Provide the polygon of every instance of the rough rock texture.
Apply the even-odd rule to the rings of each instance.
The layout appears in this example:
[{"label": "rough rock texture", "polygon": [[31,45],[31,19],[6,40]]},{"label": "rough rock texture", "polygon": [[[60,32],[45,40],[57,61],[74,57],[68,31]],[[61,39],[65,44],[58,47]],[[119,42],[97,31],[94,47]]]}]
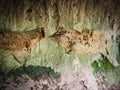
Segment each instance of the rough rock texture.
[{"label": "rough rock texture", "polygon": [[23,33],[19,32],[5,31],[1,31],[0,34],[0,54],[5,52],[8,51],[12,51],[13,55],[14,55],[18,62],[23,63],[24,63],[24,59],[23,59],[25,52],[29,54],[31,54],[39,41],[41,39],[45,37],[44,35],[45,35],[44,31],[41,27],[41,29],[31,30],[33,31],[21,32]]},{"label": "rough rock texture", "polygon": [[[11,74],[7,76],[3,76],[3,78],[0,78],[0,90],[119,90],[120,86],[120,83],[118,82],[114,83],[116,84],[111,85],[108,83],[108,79],[105,77],[104,73],[101,72],[97,73],[96,78],[92,75],[91,69],[93,68],[89,67],[85,67],[81,69],[82,65],[82,64],[78,66],[77,64],[75,67],[71,68],[64,67],[64,71],[61,72],[62,76],[57,78],[53,77],[50,73],[36,72],[37,74],[32,75],[24,73],[19,75]],[[97,80],[98,84],[96,82]]]},{"label": "rough rock texture", "polygon": [[[107,41],[107,48],[109,52],[110,60],[110,62],[116,66],[119,66],[120,62],[120,8],[120,0],[9,0],[11,1],[5,0],[1,0],[0,3],[0,30],[4,30],[19,31],[19,32],[32,30],[37,28],[44,27],[45,33],[45,39],[41,39],[40,43],[37,44],[35,49],[31,55],[31,57],[25,57],[23,58],[27,61],[25,65],[39,65],[50,66],[59,71],[61,69],[60,73],[63,73],[65,69],[65,65],[67,68],[65,73],[67,73],[66,76],[71,76],[73,72],[69,73],[69,69],[73,66],[80,66],[82,63],[82,67],[77,69],[76,73],[75,71],[75,75],[82,73],[81,74],[81,75],[79,79],[83,79],[81,78],[87,79],[89,83],[85,84],[85,86],[90,85],[97,85],[97,81],[96,83],[93,73],[92,75],[91,64],[94,60],[99,60],[99,53],[98,55],[94,54],[90,56],[91,55],[81,55],[77,57],[74,58],[72,55],[65,53],[65,51],[61,46],[50,39],[49,36],[50,36],[56,32],[57,28],[61,26],[74,29],[80,31],[78,32],[82,32],[83,29],[87,28],[90,30],[101,30],[105,32],[105,37]],[[0,65],[5,72],[7,72],[14,68],[15,68],[21,65],[19,63],[15,61],[15,59],[11,53],[6,53],[0,56]],[[78,85],[79,81],[79,80],[74,77],[74,74],[73,77],[77,83],[72,85],[72,90],[74,87],[74,85]],[[71,86],[72,81],[71,81],[69,82],[68,82],[67,86]],[[89,73],[93,79],[89,81]],[[112,77],[111,79],[115,78],[117,76],[109,76]],[[78,71],[82,69],[83,69],[83,73]],[[80,63],[76,62],[77,58]],[[75,68],[71,70],[74,72]],[[63,79],[65,79],[66,77],[64,78],[64,73],[63,75]],[[90,68],[90,70],[87,70],[87,68]],[[119,69],[115,71],[119,72]],[[90,71],[88,73],[84,71]],[[93,90],[97,90],[95,87]]]},{"label": "rough rock texture", "polygon": [[[59,58],[59,61],[62,54],[58,54],[61,56],[56,56],[52,57],[53,53],[63,53],[63,50],[58,49],[57,52],[55,48],[56,48],[60,47],[58,45],[50,41],[47,36],[53,35],[52,34],[56,31],[59,26],[63,26],[69,28],[73,28],[77,30],[81,31],[85,28],[92,29],[101,30],[105,31],[105,36],[107,37],[108,43],[108,49],[110,53],[111,58],[111,62],[115,64],[115,65],[119,65],[116,61],[118,52],[118,47],[115,46],[119,45],[115,43],[116,41],[116,36],[119,36],[120,28],[120,16],[119,18],[120,12],[119,8],[120,4],[120,1],[109,0],[103,1],[105,0],[71,0],[33,0],[35,1],[29,0],[23,0],[19,1],[15,0],[11,0],[9,3],[7,0],[2,0],[0,3],[0,28],[2,29],[6,29],[14,31],[26,31],[42,27],[44,27],[45,31],[46,37],[41,43],[42,43],[41,48],[42,48],[41,52],[42,56],[41,60],[43,61],[47,55],[48,58],[53,61]],[[53,62],[56,63],[57,65],[57,62]]]},{"label": "rough rock texture", "polygon": [[[120,45],[116,43],[116,37],[119,37],[120,27],[120,16],[119,18],[120,12],[119,8],[120,4],[120,1],[109,0],[103,1],[105,0],[69,0],[33,0],[35,1],[29,0],[22,0],[18,1],[16,0],[12,0],[9,2],[6,0],[2,0],[0,3],[0,28],[2,29],[6,29],[14,31],[26,31],[42,27],[44,27],[45,31],[46,37],[45,39],[41,41],[41,43],[40,50],[43,52],[36,51],[35,55],[32,56],[40,58],[39,59],[39,60],[36,58],[39,63],[45,60],[47,61],[41,64],[47,65],[49,61],[50,62],[54,63],[54,65],[57,65],[61,59],[61,56],[62,58],[64,51],[60,49],[62,48],[56,44],[49,39],[48,36],[52,35],[56,31],[59,26],[63,26],[69,28],[73,28],[77,30],[82,31],[84,28],[101,30],[105,31],[105,36],[108,41],[108,51],[110,52],[111,62],[115,64],[116,65],[118,65],[117,61],[116,61],[119,48],[116,46]],[[52,64],[49,63],[49,65],[53,65]],[[47,55],[47,59],[45,58]],[[57,62],[54,60],[58,60]],[[56,55],[54,54],[59,53]],[[42,56],[38,55],[41,54]]]},{"label": "rough rock texture", "polygon": [[109,53],[107,51],[107,40],[105,38],[104,32],[100,30],[91,30],[85,29],[81,32],[75,31],[77,30],[68,29],[61,27],[57,30],[56,34],[55,32],[52,36],[50,36],[52,40],[53,40],[58,43],[64,48],[65,48],[66,52],[66,53],[70,53],[71,52],[75,57],[78,53],[78,55],[83,54],[92,54],[98,52],[100,52],[104,54],[104,55],[108,55]]},{"label": "rough rock texture", "polygon": [[119,7],[120,1],[118,0],[117,1],[111,0],[105,0],[107,1],[101,0],[73,0],[75,1],[69,0],[33,0],[35,1],[27,0],[23,0],[19,1],[15,0],[11,0],[9,3],[7,0],[4,0],[0,2],[0,17],[1,28],[5,28],[16,31],[21,31],[33,29],[41,26],[45,27],[45,29],[48,35],[49,35],[54,32],[57,28],[59,26],[64,26],[73,28],[78,30],[82,30],[84,28],[94,29],[109,30],[113,30],[117,31],[120,29],[119,22],[119,18],[120,12]]}]

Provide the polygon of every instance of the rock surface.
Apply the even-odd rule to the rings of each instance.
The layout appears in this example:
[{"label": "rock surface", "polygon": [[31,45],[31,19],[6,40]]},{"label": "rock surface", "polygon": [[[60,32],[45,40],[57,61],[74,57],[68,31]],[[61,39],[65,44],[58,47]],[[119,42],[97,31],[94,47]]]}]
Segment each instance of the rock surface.
[{"label": "rock surface", "polygon": [[82,54],[91,54],[99,52],[102,53],[107,56],[109,53],[107,51],[107,40],[105,38],[104,32],[100,30],[91,30],[85,29],[81,32],[79,32],[76,30],[69,29],[61,27],[61,28],[58,29],[56,33],[55,33],[51,36],[50,36],[52,40],[53,40],[58,43],[64,48],[65,48],[67,54],[68,53],[72,53],[74,56]]},{"label": "rock surface", "polygon": [[[28,64],[39,64],[51,66],[56,67],[60,62],[64,57],[65,53],[63,49],[57,44],[51,41],[48,36],[49,36],[56,32],[57,28],[61,26],[69,28],[72,28],[81,32],[83,29],[87,28],[91,30],[101,30],[105,32],[105,38],[108,40],[107,47],[110,55],[111,61],[115,66],[119,65],[117,61],[120,61],[115,59],[119,59],[119,42],[115,42],[119,40],[120,28],[120,23],[119,25],[120,20],[120,16],[119,18],[120,12],[119,8],[120,6],[120,1],[118,0],[114,2],[113,0],[105,0],[107,1],[101,0],[61,0],[33,0],[35,1],[27,0],[23,0],[19,1],[15,0],[11,0],[9,3],[7,0],[2,0],[0,3],[0,29],[4,30],[21,31],[27,31],[42,27],[44,27],[45,32],[46,36],[40,43],[40,45],[37,45],[37,48],[32,56],[29,60]],[[33,58],[34,58],[36,62],[32,62]]]},{"label": "rock surface", "polygon": [[23,63],[24,63],[24,56],[25,56],[24,54],[26,53],[31,54],[39,41],[40,40],[45,37],[44,31],[41,27],[41,29],[31,30],[33,31],[21,32],[23,33],[19,32],[5,31],[1,31],[0,34],[0,53],[3,53],[7,51],[11,51],[17,60],[18,62]]},{"label": "rock surface", "polygon": [[[119,90],[120,86],[120,83],[118,82],[115,83],[111,85],[110,83],[109,85],[107,78],[105,78],[104,73],[98,72],[96,78],[93,76],[90,70],[90,68],[85,68],[80,70],[80,66],[75,69],[76,67],[75,66],[73,71],[73,69],[64,68],[64,70],[61,74],[61,77],[57,78],[55,78],[51,75],[48,73],[42,73],[36,74],[38,75],[34,77],[24,73],[25,74],[17,75],[12,74],[7,77],[3,78],[0,79],[0,90]],[[97,83],[96,81],[97,79]],[[3,80],[5,81],[2,81]]]},{"label": "rock surface", "polygon": [[[100,84],[97,87],[96,77],[94,77],[92,68],[91,63],[95,60],[99,60],[99,55],[101,54],[84,55],[80,55],[76,57],[74,57],[71,55],[66,53],[64,49],[61,46],[50,39],[49,36],[53,35],[56,32],[57,28],[61,26],[77,30],[81,33],[83,29],[87,28],[90,30],[101,30],[105,32],[105,38],[107,41],[107,48],[109,53],[110,61],[113,65],[118,66],[119,66],[120,62],[120,8],[120,0],[9,0],[11,1],[5,0],[1,0],[0,3],[0,30],[7,30],[21,32],[32,30],[38,28],[44,27],[45,33],[45,38],[40,40],[40,41],[36,46],[36,47],[31,55],[31,58],[30,56],[24,57],[24,60],[27,60],[26,64],[27,66],[31,65],[48,66],[52,67],[56,70],[58,70],[63,69],[60,72],[62,76],[61,77],[61,83],[60,83],[63,89],[64,90],[68,89],[77,90],[78,88],[92,90],[97,90],[98,88],[105,89],[105,90],[109,87],[108,82],[103,79],[102,79]],[[7,73],[11,70],[16,68],[17,67],[21,66],[17,61],[16,63],[14,56],[10,53],[0,54],[0,65],[5,73]],[[21,85],[17,85],[21,88],[19,89],[24,89],[24,87],[28,85],[28,88],[35,89],[37,84],[35,84],[35,87],[31,88],[28,83],[27,85],[23,84]],[[35,82],[26,75],[23,75],[23,77],[28,78],[28,82],[30,81],[31,86],[33,86]],[[59,82],[50,84],[49,85],[55,89],[60,90],[56,88],[58,87]],[[24,79],[22,79],[18,76],[17,78],[25,83],[27,81]],[[117,74],[115,75],[110,75],[111,79],[112,79],[116,78]],[[45,85],[43,85],[39,88],[44,87],[44,90],[48,87]],[[120,84],[116,82],[117,83],[111,87],[118,86]],[[119,68],[115,71],[120,74],[120,72]],[[43,83],[42,81],[38,81],[37,83]],[[10,83],[13,79],[13,78],[12,76],[10,81]],[[13,88],[11,85],[12,83],[8,86]],[[80,59],[78,60],[76,62],[76,59]],[[70,69],[73,68],[74,66],[74,69]],[[15,84],[14,81],[13,84]],[[64,68],[67,67],[69,68]],[[72,82],[74,81],[75,83]]]}]

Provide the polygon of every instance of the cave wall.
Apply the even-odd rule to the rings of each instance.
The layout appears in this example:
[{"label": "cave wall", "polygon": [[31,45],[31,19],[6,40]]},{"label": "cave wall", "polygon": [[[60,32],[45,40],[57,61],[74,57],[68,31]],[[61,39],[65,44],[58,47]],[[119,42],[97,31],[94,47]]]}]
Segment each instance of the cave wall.
[{"label": "cave wall", "polygon": [[[59,26],[76,29],[77,30],[81,32],[84,28],[101,30],[105,31],[105,34],[108,41],[108,49],[110,53],[111,58],[111,62],[116,65],[118,65],[119,51],[118,51],[120,48],[118,47],[119,43],[119,41],[116,44],[116,37],[118,37],[118,41],[119,40],[120,26],[120,11],[119,9],[120,5],[120,1],[118,0],[12,0],[8,2],[8,0],[2,0],[0,3],[0,29],[3,30],[20,31],[18,32],[27,31],[38,28],[43,27],[45,31],[45,35],[46,37],[39,42],[36,48],[31,56],[25,57],[26,61],[27,59],[27,64],[52,66],[53,67],[59,66],[62,62],[63,66],[67,65],[71,65],[71,63],[74,58],[72,55],[66,54],[64,48],[63,48],[58,44],[52,41],[49,37],[51,35],[55,32]],[[10,55],[4,55],[5,59],[9,59],[9,61],[12,59]],[[90,56],[79,56],[86,59],[87,58],[85,57],[90,58]],[[1,57],[1,61],[5,61],[3,57]],[[9,64],[8,67],[10,66]]]},{"label": "cave wall", "polygon": [[15,31],[21,31],[28,30],[40,27],[44,27],[47,33],[45,34],[51,35],[59,26],[63,26],[76,29],[80,31],[84,28],[97,29],[110,30],[114,30],[119,31],[120,26],[119,23],[119,13],[120,15],[119,4],[120,4],[119,0],[116,1],[112,0],[105,0],[107,1],[101,0],[73,0],[75,1],[67,0],[33,0],[35,1],[29,0],[23,0],[19,1],[15,0],[12,0],[9,2],[6,0],[0,2],[0,17],[1,29],[9,29]]}]

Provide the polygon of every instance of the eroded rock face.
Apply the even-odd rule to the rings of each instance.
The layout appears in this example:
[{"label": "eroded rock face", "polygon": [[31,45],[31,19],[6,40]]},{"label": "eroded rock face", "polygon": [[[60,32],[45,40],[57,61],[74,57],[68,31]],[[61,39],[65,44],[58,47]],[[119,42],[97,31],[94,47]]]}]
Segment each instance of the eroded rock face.
[{"label": "eroded rock face", "polygon": [[[96,78],[96,80],[93,76],[90,70],[92,68],[84,68],[80,69],[79,67],[79,70],[64,69],[64,72],[63,72],[61,77],[57,78],[53,77],[50,73],[46,72],[39,72],[41,71],[37,70],[36,74],[31,74],[36,71],[34,71],[29,74],[25,73],[17,74],[17,76],[13,73],[12,75],[12,73],[8,75],[4,76],[5,75],[1,75],[0,84],[0,90],[119,90],[120,87],[120,83],[118,82],[115,83],[111,85],[109,84],[107,79],[104,75],[104,73],[97,73]],[[4,77],[5,77],[5,81],[4,78],[1,78]]]},{"label": "eroded rock face", "polygon": [[18,61],[18,62],[22,63],[23,61],[24,63],[22,53],[26,53],[31,54],[35,47],[38,41],[42,39],[43,37],[44,39],[45,34],[44,36],[44,32],[43,28],[40,28],[35,30],[23,32],[19,32],[5,31],[1,31],[0,34],[0,50],[1,52],[8,51],[12,51],[13,54]]},{"label": "eroded rock face", "polygon": [[76,31],[78,30],[69,29],[61,27],[57,30],[56,34],[55,32],[52,36],[49,37],[53,38],[51,39],[58,43],[64,48],[65,48],[66,52],[66,53],[70,53],[70,52],[75,55],[78,54],[90,54],[98,52],[100,52],[106,55],[108,54],[106,47],[107,41],[105,38],[104,32],[101,30],[91,30],[85,29],[81,32]]}]

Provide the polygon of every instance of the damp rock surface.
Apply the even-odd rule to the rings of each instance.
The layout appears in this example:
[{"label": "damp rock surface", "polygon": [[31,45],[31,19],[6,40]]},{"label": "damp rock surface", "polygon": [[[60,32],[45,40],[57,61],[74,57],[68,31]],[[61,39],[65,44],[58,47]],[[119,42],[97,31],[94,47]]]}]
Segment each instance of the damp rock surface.
[{"label": "damp rock surface", "polygon": [[62,69],[61,76],[62,77],[56,78],[51,75],[47,73],[41,73],[36,75],[38,76],[34,77],[31,77],[30,74],[24,74],[26,73],[17,76],[13,74],[12,74],[8,77],[5,78],[4,81],[0,81],[0,89],[3,90],[119,90],[120,84],[119,82],[117,82],[111,85],[110,83],[109,85],[107,78],[104,77],[104,73],[99,72],[98,74],[97,72],[96,79],[89,70],[91,69],[89,68],[79,70],[78,66],[76,70],[76,66],[73,71],[67,68],[64,68],[64,72]]}]

